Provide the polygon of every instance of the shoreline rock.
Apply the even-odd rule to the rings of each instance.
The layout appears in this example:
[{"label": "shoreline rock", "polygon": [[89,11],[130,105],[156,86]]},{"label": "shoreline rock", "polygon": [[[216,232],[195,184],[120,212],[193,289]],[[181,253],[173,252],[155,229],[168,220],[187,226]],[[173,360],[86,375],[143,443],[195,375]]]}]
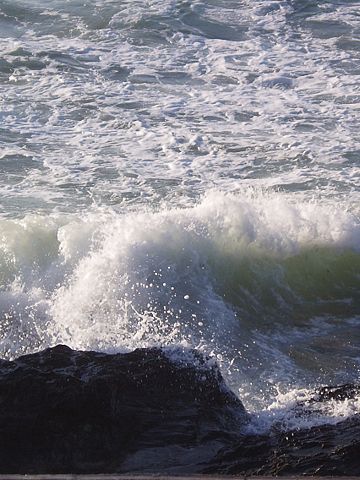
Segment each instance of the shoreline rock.
[{"label": "shoreline rock", "polygon": [[[112,355],[96,352],[74,351],[62,344],[38,353],[21,357],[13,361],[0,361],[0,474],[124,473],[141,474],[192,474],[196,473],[250,475],[360,475],[360,415],[355,415],[334,425],[328,424],[288,431],[275,427],[264,435],[249,435],[246,428],[250,418],[241,402],[227,387],[216,364],[195,350],[177,351],[176,358],[168,351],[157,348],[139,349],[129,353]],[[294,416],[305,416],[317,412],[323,403],[334,401],[341,402],[356,399],[360,391],[359,386],[349,385],[321,388],[309,399],[294,407]]]},{"label": "shoreline rock", "polygon": [[[201,463],[209,460],[221,448],[235,440],[235,432],[248,418],[241,401],[226,387],[216,363],[209,366],[205,357],[193,350],[175,363],[160,348],[140,349],[130,353],[111,355],[95,352],[79,352],[60,345],[41,352],[21,357],[12,362],[1,361],[0,366],[0,433],[3,443],[0,453],[0,473],[119,473],[128,471],[165,470],[197,471]],[[189,354],[193,362],[186,361]]]},{"label": "shoreline rock", "polygon": [[[350,417],[333,424],[325,423],[307,428],[284,430],[274,428],[265,435],[250,435],[241,437],[230,447],[226,446],[220,451],[202,473],[232,475],[236,474],[249,475],[278,476],[306,475],[317,476],[360,476],[360,414],[355,414]],[[322,404],[332,401],[342,402],[355,399],[360,393],[360,386],[349,384],[334,386],[323,387],[314,392],[313,397],[296,405],[293,410],[294,416],[305,418],[317,412],[321,413]]]}]

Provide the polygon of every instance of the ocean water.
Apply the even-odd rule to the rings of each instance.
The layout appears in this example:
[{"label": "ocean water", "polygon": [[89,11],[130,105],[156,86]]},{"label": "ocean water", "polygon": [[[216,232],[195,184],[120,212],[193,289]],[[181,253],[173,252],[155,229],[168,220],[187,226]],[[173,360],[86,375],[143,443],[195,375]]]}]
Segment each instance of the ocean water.
[{"label": "ocean water", "polygon": [[254,415],[256,428],[262,429],[280,418],[288,424],[334,422],[360,411],[359,399],[326,407],[326,411],[300,420],[289,411],[296,400],[305,398],[316,386],[360,381],[360,130],[360,1],[341,0],[0,0],[0,357],[9,359],[62,342],[74,348],[114,352],[155,345],[198,348],[217,360],[229,385]]}]

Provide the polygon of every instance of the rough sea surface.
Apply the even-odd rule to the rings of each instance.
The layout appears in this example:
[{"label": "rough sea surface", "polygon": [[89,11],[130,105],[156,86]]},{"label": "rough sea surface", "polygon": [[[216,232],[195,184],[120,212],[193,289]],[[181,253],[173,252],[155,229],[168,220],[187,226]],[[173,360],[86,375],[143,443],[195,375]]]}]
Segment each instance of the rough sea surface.
[{"label": "rough sea surface", "polygon": [[149,346],[194,347],[217,359],[225,379],[253,415],[253,431],[262,432],[281,419],[286,428],[338,422],[360,412],[360,399],[327,402],[323,410],[301,419],[293,415],[292,406],[319,386],[359,381],[360,353],[360,81],[360,1],[345,0],[0,0],[0,357],[9,360],[61,342],[82,350],[121,352]]}]

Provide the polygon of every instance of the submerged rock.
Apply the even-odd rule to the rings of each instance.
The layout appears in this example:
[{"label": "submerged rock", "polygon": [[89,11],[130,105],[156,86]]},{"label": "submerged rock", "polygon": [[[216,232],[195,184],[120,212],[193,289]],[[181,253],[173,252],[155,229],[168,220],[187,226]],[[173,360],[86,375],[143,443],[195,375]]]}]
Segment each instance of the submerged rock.
[{"label": "submerged rock", "polygon": [[58,346],[35,354],[21,357],[13,362],[1,361],[0,366],[0,433],[2,441],[0,452],[0,473],[81,473],[145,471],[193,472],[198,470],[224,446],[234,441],[236,432],[247,420],[247,415],[241,402],[226,387],[217,366],[195,351],[184,351],[175,361],[161,349],[140,349],[130,353],[111,355],[93,352],[77,352],[65,346]]}]

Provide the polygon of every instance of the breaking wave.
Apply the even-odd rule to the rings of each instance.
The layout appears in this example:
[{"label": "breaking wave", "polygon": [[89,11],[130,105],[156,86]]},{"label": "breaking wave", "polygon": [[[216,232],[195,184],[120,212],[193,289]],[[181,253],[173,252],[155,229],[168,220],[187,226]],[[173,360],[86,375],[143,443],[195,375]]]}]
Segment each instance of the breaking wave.
[{"label": "breaking wave", "polygon": [[28,216],[20,220],[2,220],[0,268],[1,281],[0,308],[4,321],[1,326],[1,357],[9,358],[57,343],[65,343],[74,348],[119,351],[152,345],[175,345],[196,347],[216,357],[232,387],[239,391],[242,399],[256,407],[270,401],[282,385],[298,387],[323,382],[354,380],[358,373],[359,272],[360,262],[359,242],[360,228],[357,217],[342,206],[317,201],[303,202],[279,193],[250,190],[238,195],[210,192],[195,207],[119,214],[107,209],[90,212],[85,216]]}]

